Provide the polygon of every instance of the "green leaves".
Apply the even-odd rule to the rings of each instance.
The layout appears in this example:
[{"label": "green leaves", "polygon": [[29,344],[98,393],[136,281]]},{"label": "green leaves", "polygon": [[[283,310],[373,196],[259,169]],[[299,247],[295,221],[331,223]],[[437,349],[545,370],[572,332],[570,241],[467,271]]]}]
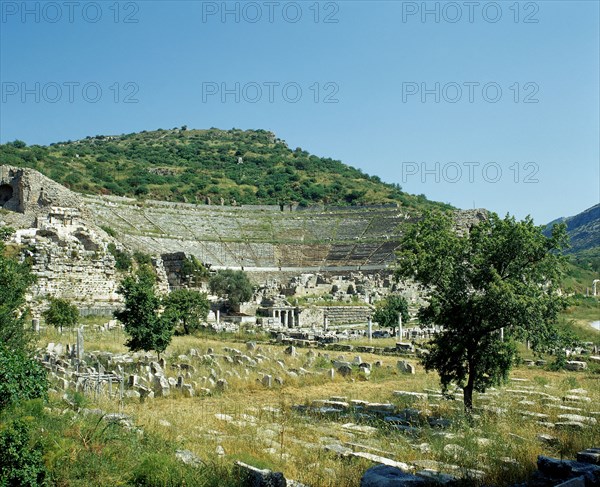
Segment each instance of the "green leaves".
[{"label": "green leaves", "polygon": [[[0,343],[9,349],[19,350],[30,348],[31,336],[26,330],[24,319],[26,314],[25,301],[25,293],[31,284],[35,282],[36,278],[31,272],[30,267],[26,264],[4,256],[4,242],[0,238],[0,276],[2,276],[2,285],[0,285]],[[5,231],[5,239],[11,231]]]},{"label": "green leaves", "polygon": [[79,311],[77,307],[66,300],[61,298],[50,298],[50,307],[41,314],[43,316],[47,324],[54,326],[62,331],[63,327],[71,328],[76,324],[79,317]]},{"label": "green leaves", "polygon": [[209,277],[209,271],[195,256],[191,255],[191,256],[185,258],[181,266],[180,270],[180,274],[182,278],[191,284],[197,284],[205,280]]},{"label": "green leaves", "polygon": [[[566,302],[557,292],[564,259],[557,254],[566,244],[564,227],[556,226],[550,239],[544,236],[541,227],[536,227],[530,217],[519,222],[508,215],[503,219],[492,213],[484,220],[459,233],[450,215],[429,213],[407,232],[402,242],[396,278],[413,278],[428,289],[428,304],[418,311],[422,324],[442,326],[443,330],[431,343],[424,364],[427,369],[439,371],[443,388],[455,383],[465,388],[465,405],[472,389],[484,391],[486,387],[505,379],[516,357],[515,339],[530,340],[535,350],[544,350],[558,345],[559,341],[556,325],[558,314],[566,306]],[[503,342],[500,337],[500,328],[506,330]]]},{"label": "green leaves", "polygon": [[241,303],[249,301],[252,297],[253,293],[253,288],[246,274],[242,271],[235,271],[227,269],[228,270],[221,270],[211,277],[209,281],[209,286],[211,293],[227,299],[230,307],[234,308],[238,307]]},{"label": "green leaves", "polygon": [[31,399],[41,397],[46,397],[47,391],[46,373],[44,369],[38,361],[30,357],[28,353],[22,350],[12,350],[3,345],[0,345],[0,409],[3,409],[23,399]]},{"label": "green leaves", "polygon": [[107,249],[111,255],[115,258],[115,266],[118,270],[123,271],[127,271],[131,268],[132,262],[131,255],[126,251],[118,249],[115,244],[111,242],[108,244]]},{"label": "green leaves", "polygon": [[373,316],[373,320],[381,326],[395,328],[398,324],[398,318],[401,314],[403,323],[407,323],[410,318],[408,311],[408,304],[405,298],[395,295],[390,295],[382,304],[378,306]]},{"label": "green leaves", "polygon": [[182,288],[171,292],[164,300],[165,309],[164,314],[176,323],[181,325],[182,329],[177,331],[180,334],[190,334],[199,329],[201,324],[207,317],[210,307],[206,294],[191,290]]},{"label": "green leaves", "polygon": [[41,397],[45,397],[47,389],[46,373],[39,363],[32,358],[33,340],[31,333],[27,331],[24,318],[26,314],[25,303],[25,294],[29,286],[35,282],[35,278],[28,265],[19,263],[15,260],[4,256],[4,240],[11,232],[7,231],[0,240],[0,274],[2,281],[0,288],[0,410],[20,400]]},{"label": "green leaves", "polygon": [[20,419],[9,422],[7,427],[0,432],[0,485],[7,486],[35,487],[45,485],[46,471],[43,458],[43,450],[39,443],[33,444],[31,431],[29,425]]},{"label": "green leaves", "polygon": [[130,337],[125,344],[131,351],[155,351],[160,355],[168,346],[172,338],[174,330],[174,319],[166,314],[160,315],[159,310],[161,302],[155,291],[156,278],[150,266],[142,265],[134,275],[127,276],[121,283],[117,291],[124,296],[125,309],[115,312],[115,318],[124,324],[125,331]]}]

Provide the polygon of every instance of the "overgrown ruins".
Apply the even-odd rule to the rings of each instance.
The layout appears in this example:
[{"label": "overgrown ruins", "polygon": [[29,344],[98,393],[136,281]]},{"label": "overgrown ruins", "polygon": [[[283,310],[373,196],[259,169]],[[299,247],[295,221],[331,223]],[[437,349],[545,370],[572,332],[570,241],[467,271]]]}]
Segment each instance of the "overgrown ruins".
[{"label": "overgrown ruins", "polygon": [[[0,223],[17,228],[13,241],[23,246],[22,257],[31,259],[38,281],[32,293],[33,305],[49,295],[67,298],[75,302],[84,313],[105,314],[118,306],[119,297],[116,293],[119,278],[115,268],[115,259],[107,249],[109,244],[151,255],[163,288],[179,286],[177,271],[186,256],[192,255],[213,269],[243,269],[259,288],[254,305],[247,310],[253,312],[261,305],[266,314],[284,326],[296,327],[304,323],[322,323],[327,315],[330,322],[366,321],[368,304],[386,294],[391,288],[390,269],[405,223],[414,221],[416,215],[397,206],[343,207],[308,209],[273,206],[218,206],[136,200],[122,197],[78,195],[33,170],[0,165]],[[306,311],[298,309],[280,296],[299,297],[326,293],[337,294],[334,298],[342,302],[354,294],[364,306],[331,307],[326,311]],[[480,212],[461,212],[459,221],[468,222],[481,217]],[[407,285],[402,288],[413,302],[418,298],[414,286]]]}]

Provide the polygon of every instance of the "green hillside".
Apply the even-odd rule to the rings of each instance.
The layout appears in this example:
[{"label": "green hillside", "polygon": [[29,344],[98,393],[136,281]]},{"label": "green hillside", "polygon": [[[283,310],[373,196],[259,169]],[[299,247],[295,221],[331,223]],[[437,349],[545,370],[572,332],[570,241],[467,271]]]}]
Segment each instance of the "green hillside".
[{"label": "green hillside", "polygon": [[292,150],[272,133],[264,130],[188,130],[183,127],[169,130],[159,130],[116,136],[96,136],[77,141],[60,142],[46,146],[28,146],[20,141],[0,145],[0,164],[33,168],[77,192],[95,194],[108,194],[156,199],[160,200],[220,204],[223,197],[224,204],[279,204],[296,203],[302,205],[324,204],[329,205],[349,205],[398,203],[404,206],[418,208],[432,207],[451,208],[446,204],[430,202],[423,195],[415,196],[402,192],[399,185],[383,183],[377,176],[370,176],[339,161],[312,155],[299,148]]},{"label": "green hillside", "polygon": [[574,216],[565,218],[560,218],[551,222],[546,226],[545,233],[549,235],[554,224],[561,223],[565,223],[570,240],[570,247],[566,252],[571,258],[571,262],[583,269],[597,273],[600,272],[600,203]]}]

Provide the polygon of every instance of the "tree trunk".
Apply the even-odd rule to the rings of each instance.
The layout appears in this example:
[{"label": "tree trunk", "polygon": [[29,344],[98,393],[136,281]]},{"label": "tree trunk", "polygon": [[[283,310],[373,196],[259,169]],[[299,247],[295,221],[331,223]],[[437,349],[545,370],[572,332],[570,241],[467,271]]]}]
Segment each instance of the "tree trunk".
[{"label": "tree trunk", "polygon": [[465,412],[469,417],[472,414],[473,404],[473,392],[476,374],[475,365],[473,360],[469,360],[469,374],[467,383],[465,387],[463,387],[463,396]]},{"label": "tree trunk", "polygon": [[465,412],[470,415],[472,413],[473,403],[473,387],[472,374],[470,374],[469,379],[467,385],[463,389],[463,395]]}]

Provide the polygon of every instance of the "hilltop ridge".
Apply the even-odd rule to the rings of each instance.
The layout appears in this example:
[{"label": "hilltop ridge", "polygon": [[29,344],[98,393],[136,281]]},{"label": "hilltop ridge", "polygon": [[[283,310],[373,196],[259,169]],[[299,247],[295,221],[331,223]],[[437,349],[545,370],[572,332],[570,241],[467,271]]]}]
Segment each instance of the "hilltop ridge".
[{"label": "hilltop ridge", "polygon": [[78,193],[124,196],[159,200],[219,205],[259,204],[338,205],[346,206],[396,203],[409,208],[422,209],[433,207],[451,209],[450,205],[430,201],[423,195],[415,196],[403,192],[398,184],[383,183],[379,177],[366,174],[337,160],[315,156],[300,148],[290,149],[285,141],[267,130],[222,130],[214,128],[203,130],[189,130],[185,126],[178,128],[108,136],[99,135],[75,141],[58,142],[47,146],[33,145],[28,147],[22,140],[0,145],[0,164],[34,169]]}]

